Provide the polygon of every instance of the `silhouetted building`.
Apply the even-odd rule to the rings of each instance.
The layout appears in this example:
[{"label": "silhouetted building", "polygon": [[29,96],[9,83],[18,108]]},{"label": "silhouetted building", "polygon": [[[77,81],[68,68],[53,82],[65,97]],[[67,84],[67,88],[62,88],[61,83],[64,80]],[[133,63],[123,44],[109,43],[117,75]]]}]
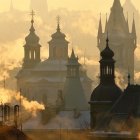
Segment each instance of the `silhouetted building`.
[{"label": "silhouetted building", "polygon": [[[26,38],[26,43],[24,46],[24,57],[22,69],[20,71],[17,76],[17,84],[18,90],[21,89],[24,96],[31,100],[36,100],[40,102],[55,104],[59,93],[59,91],[63,91],[64,85],[66,79],[67,71],[67,66],[66,68],[68,57],[68,43],[70,43],[66,40],[66,36],[63,32],[62,34],[60,27],[59,22],[58,23],[56,31],[52,36],[52,37],[51,41],[47,42],[49,43],[49,56],[46,60],[41,62],[40,57],[40,49],[41,45],[39,43],[39,37],[35,34],[35,30],[33,25],[34,21],[32,19],[30,32],[29,34]],[[84,91],[86,97],[88,98],[91,92],[92,82],[92,81],[87,75],[85,71],[81,66],[80,70],[79,71],[80,78]]]},{"label": "silhouetted building", "polygon": [[[80,64],[78,61],[78,57],[75,56],[74,50],[73,49],[71,55],[68,59],[67,66],[67,76],[65,81],[63,90],[61,90],[58,92],[58,96],[56,102],[56,104],[53,110],[54,110],[54,112],[50,111],[49,109],[53,107],[51,106],[47,107],[47,108],[42,114],[42,119],[45,126],[49,129],[58,129],[59,127],[58,123],[59,124],[61,125],[62,129],[68,129],[66,128],[73,129],[85,129],[89,128],[89,109],[88,104],[84,91],[80,78],[80,71],[79,69],[81,65]],[[51,119],[49,118],[48,117],[48,116],[52,116]]]},{"label": "silhouetted building", "polygon": [[108,38],[107,40],[107,45],[105,49],[101,52],[102,59],[100,61],[100,80],[101,78],[100,85],[96,88],[95,88],[91,96],[90,105],[91,106],[90,111],[91,123],[90,121],[92,131],[91,134],[91,138],[106,139],[137,139],[139,136],[140,126],[139,128],[140,112],[140,103],[139,105],[140,99],[140,85],[135,85],[131,84],[131,78],[129,73],[128,78],[128,85],[124,91],[123,93],[115,84],[114,77],[115,79],[114,72],[114,62],[113,58],[114,54],[112,50],[109,48],[108,43]]},{"label": "silhouetted building", "polygon": [[115,65],[115,60],[113,59],[114,53],[109,47],[109,41],[107,37],[106,44],[106,48],[101,52],[101,56],[102,58],[100,61],[100,84],[94,89],[89,103],[90,103],[91,123],[91,128],[94,129],[99,123],[101,119],[109,109],[111,109],[112,106],[120,96],[122,93],[121,89],[115,84],[115,68],[114,63]]},{"label": "silhouetted building", "polygon": [[31,69],[33,68],[41,61],[40,56],[40,49],[41,45],[39,43],[39,37],[36,35],[35,30],[33,24],[34,24],[34,20],[32,18],[31,22],[31,26],[29,35],[25,38],[26,44],[24,46],[24,57],[23,68],[26,69]]},{"label": "silhouetted building", "polygon": [[112,5],[111,12],[109,18],[106,22],[105,29],[103,32],[101,20],[100,18],[98,33],[97,40],[97,47],[99,48],[100,52],[104,49],[107,32],[108,30],[110,40],[110,44],[111,48],[114,52],[115,53],[116,67],[117,70],[126,77],[125,73],[129,71],[130,73],[132,78],[131,79],[132,84],[134,81],[134,52],[136,48],[137,39],[136,32],[135,23],[134,18],[131,30],[130,32],[128,26],[128,21],[126,20],[124,16],[123,9],[120,3],[120,0],[114,0],[113,7]]},{"label": "silhouetted building", "polygon": [[23,133],[23,132],[18,129],[14,128],[16,127],[10,126],[0,126],[0,139],[3,140],[32,140],[27,136]]}]

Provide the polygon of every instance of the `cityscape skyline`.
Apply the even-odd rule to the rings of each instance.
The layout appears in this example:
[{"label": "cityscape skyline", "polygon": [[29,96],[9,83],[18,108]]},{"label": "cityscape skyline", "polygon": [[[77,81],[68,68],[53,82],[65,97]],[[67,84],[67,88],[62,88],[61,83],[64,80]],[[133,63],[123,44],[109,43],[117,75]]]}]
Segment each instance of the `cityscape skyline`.
[{"label": "cityscape skyline", "polygon": [[[112,0],[96,0],[92,1],[94,0],[90,0],[84,1],[86,0],[81,0],[80,5],[78,1],[71,0],[67,0],[67,2],[64,1],[66,0],[47,0],[49,7],[48,5],[50,11],[51,10],[62,8],[65,8],[69,10],[77,10],[75,11],[82,10],[90,10],[94,12],[99,14],[101,12],[105,13],[107,12],[111,12],[109,10],[111,3],[112,5]],[[25,11],[25,10],[29,10],[30,1],[29,0],[25,0],[21,2],[22,1],[17,0],[12,0],[12,1],[13,1],[13,6],[17,9]],[[3,12],[9,10],[9,6],[10,7],[11,0],[5,0],[0,0],[1,5],[0,8],[0,12]],[[139,7],[140,1],[138,0],[134,0],[131,2],[135,5],[136,9],[140,10]],[[124,4],[125,0],[121,0],[122,5]],[[104,5],[102,4],[104,1]],[[105,5],[107,6],[104,6]]]}]

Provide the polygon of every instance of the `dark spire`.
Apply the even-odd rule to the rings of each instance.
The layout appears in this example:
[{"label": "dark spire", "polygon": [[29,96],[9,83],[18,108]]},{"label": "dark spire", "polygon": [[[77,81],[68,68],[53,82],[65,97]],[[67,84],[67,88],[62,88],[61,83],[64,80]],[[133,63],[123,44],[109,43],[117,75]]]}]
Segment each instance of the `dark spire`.
[{"label": "dark spire", "polygon": [[131,77],[129,72],[128,75],[128,87],[130,85]]},{"label": "dark spire", "polygon": [[73,47],[72,50],[71,57],[69,58],[75,59],[76,58]]},{"label": "dark spire", "polygon": [[133,18],[132,29],[132,33],[134,36],[135,38],[136,36],[136,29],[135,24],[134,13],[133,14]]},{"label": "dark spire", "polygon": [[71,55],[68,59],[68,65],[75,65],[80,66],[79,62],[78,61],[78,56],[76,57],[74,50],[73,48],[72,51]]},{"label": "dark spire", "polygon": [[102,33],[102,23],[101,18],[101,14],[100,12],[100,16],[99,25],[98,32],[98,36],[99,38]]},{"label": "dark spire", "polygon": [[60,32],[60,16],[57,16],[57,32]]}]

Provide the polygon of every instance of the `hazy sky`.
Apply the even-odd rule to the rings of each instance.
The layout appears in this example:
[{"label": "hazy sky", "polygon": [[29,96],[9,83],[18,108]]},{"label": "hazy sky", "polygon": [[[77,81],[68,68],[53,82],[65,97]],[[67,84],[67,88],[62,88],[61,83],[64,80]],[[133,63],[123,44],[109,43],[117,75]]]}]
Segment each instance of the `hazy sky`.
[{"label": "hazy sky", "polygon": [[[105,12],[109,10],[109,8],[112,4],[113,0],[48,0],[49,10],[50,10],[58,8],[66,8],[72,10],[90,10],[98,12]],[[13,4],[17,9],[28,10],[30,0],[13,0]],[[11,0],[0,0],[0,12],[4,11],[9,9],[10,3]],[[134,4],[137,7],[135,8],[139,8],[140,2],[140,0],[131,0]],[[121,0],[122,4],[123,4],[125,0]]]}]

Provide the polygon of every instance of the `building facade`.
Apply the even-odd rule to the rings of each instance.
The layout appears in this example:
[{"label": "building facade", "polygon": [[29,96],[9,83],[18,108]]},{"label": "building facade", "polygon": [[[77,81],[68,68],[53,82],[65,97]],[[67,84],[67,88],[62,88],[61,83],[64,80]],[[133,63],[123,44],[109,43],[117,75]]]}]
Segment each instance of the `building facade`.
[{"label": "building facade", "polygon": [[100,83],[93,91],[91,95],[90,104],[91,128],[93,129],[100,124],[100,121],[107,111],[110,110],[113,105],[121,95],[122,93],[121,89],[115,84],[115,60],[113,59],[114,53],[109,47],[109,42],[108,37],[106,41],[106,46],[104,50],[101,52],[100,69]]},{"label": "building facade", "polygon": [[[32,19],[31,23],[31,27],[29,35],[26,38],[26,43],[24,46],[24,56],[22,69],[19,72],[16,78],[17,78],[17,84],[18,90],[21,89],[24,96],[31,100],[36,100],[40,102],[48,103],[55,103],[58,95],[62,90],[63,92],[64,84],[66,79],[67,71],[68,51],[68,46],[69,42],[66,39],[66,38],[65,34],[61,32],[60,26],[58,21],[58,23],[57,28],[55,33],[51,35],[52,39],[48,42],[49,44],[49,57],[45,61],[41,61],[40,56],[41,56],[40,52],[40,48],[41,46],[39,43],[39,38],[35,33],[34,24],[33,26],[34,20]],[[92,84],[92,80],[88,77],[85,71],[81,66],[80,71],[80,80],[81,80],[85,95],[88,102],[88,97],[90,96]]]}]

